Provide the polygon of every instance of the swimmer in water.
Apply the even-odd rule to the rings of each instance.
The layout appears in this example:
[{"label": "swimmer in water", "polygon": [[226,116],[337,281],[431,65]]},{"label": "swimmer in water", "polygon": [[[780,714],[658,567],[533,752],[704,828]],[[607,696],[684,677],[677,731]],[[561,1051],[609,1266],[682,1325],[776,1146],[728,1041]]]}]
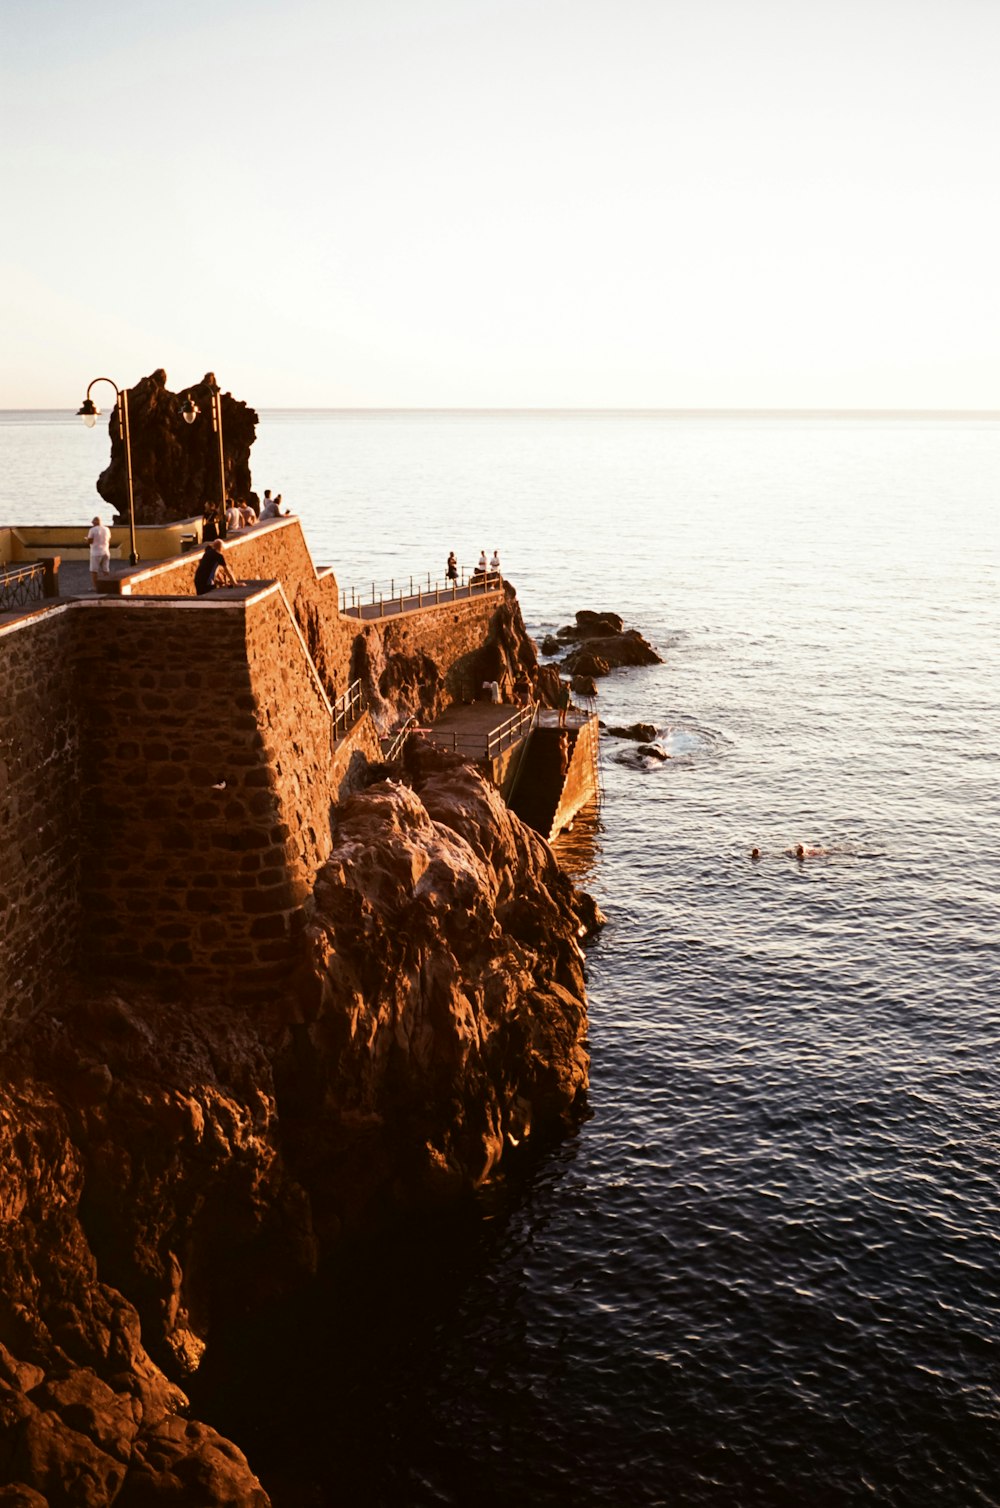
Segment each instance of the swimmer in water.
[{"label": "swimmer in water", "polygon": [[755,847],[751,849],[751,860],[755,862],[759,860],[761,856],[759,848]]}]

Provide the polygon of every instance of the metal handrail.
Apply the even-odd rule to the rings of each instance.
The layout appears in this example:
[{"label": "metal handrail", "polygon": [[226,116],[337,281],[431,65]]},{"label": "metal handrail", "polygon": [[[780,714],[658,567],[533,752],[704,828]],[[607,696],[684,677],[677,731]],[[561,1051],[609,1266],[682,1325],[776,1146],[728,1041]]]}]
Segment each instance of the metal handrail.
[{"label": "metal handrail", "polygon": [[335,742],[354,725],[365,711],[367,706],[360,679],[351,683],[346,692],[333,703],[333,712],[331,726],[331,741]]},{"label": "metal handrail", "polygon": [[491,759],[496,757],[512,744],[521,735],[521,731],[526,723],[533,726],[538,708],[538,703],[531,703],[520,710],[491,732],[486,741],[486,758]]},{"label": "metal handrail", "polygon": [[27,606],[34,600],[41,599],[44,595],[45,566],[40,561],[3,567],[0,571],[0,611],[12,609],[19,606]]},{"label": "metal handrail", "polygon": [[[388,747],[383,747],[383,762],[388,764],[393,762],[399,755],[411,731],[413,731],[418,722],[416,715],[412,714],[406,720],[401,727],[391,738]],[[386,742],[383,738],[382,742],[384,746]]]},{"label": "metal handrail", "polygon": [[370,616],[383,617],[456,600],[461,591],[463,598],[495,592],[502,587],[504,579],[500,571],[470,572],[466,581],[466,568],[462,566],[460,579],[432,582],[430,572],[426,573],[426,585],[421,577],[408,577],[409,589],[404,590],[405,582],[391,578],[388,588],[373,581],[369,587],[344,587],[341,591],[341,614],[360,618],[365,609],[371,609]]}]

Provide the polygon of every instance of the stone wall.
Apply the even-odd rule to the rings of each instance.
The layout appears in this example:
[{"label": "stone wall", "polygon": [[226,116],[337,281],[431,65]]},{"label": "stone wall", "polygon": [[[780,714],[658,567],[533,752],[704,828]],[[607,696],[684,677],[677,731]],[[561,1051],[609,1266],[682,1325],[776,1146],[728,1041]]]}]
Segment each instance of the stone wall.
[{"label": "stone wall", "polygon": [[0,1031],[5,1034],[34,1011],[50,993],[54,976],[71,961],[79,936],[79,830],[81,817],[77,699],[73,694],[72,613],[65,608],[9,624],[0,631]]},{"label": "stone wall", "polygon": [[[29,1016],[63,967],[73,961],[232,996],[262,990],[286,972],[300,908],[331,845],[331,808],[381,755],[378,735],[415,710],[429,715],[472,690],[470,665],[492,631],[503,594],[460,600],[365,624],[339,613],[333,573],[314,568],[297,519],[242,535],[227,552],[239,577],[257,581],[255,589],[197,599],[192,589],[197,553],[137,573],[129,595],[77,600],[0,629],[0,896],[0,1025]],[[375,717],[365,715],[335,748],[331,743],[331,702],[363,673]]]},{"label": "stone wall", "polygon": [[81,772],[89,810],[82,832],[89,856],[81,891],[88,925],[81,952],[90,965],[192,980],[228,995],[256,993],[286,972],[296,917],[331,844],[330,810],[352,776],[351,752],[377,753],[370,727],[358,726],[336,751],[331,745],[331,709],[281,588],[275,584],[247,599],[88,603],[86,641],[79,649],[79,681],[86,705]]},{"label": "stone wall", "polygon": [[573,734],[571,729],[571,754],[560,798],[549,835],[551,840],[570,823],[578,813],[598,795],[595,771],[598,756],[599,722],[594,714]]}]

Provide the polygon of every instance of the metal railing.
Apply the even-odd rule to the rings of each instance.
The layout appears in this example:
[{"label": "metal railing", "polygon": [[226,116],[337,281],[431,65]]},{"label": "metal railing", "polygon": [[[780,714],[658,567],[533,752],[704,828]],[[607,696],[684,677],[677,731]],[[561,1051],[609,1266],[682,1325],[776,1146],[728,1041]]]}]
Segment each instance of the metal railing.
[{"label": "metal railing", "polygon": [[418,723],[417,715],[410,715],[396,733],[381,740],[383,752],[383,761],[388,765],[398,758],[407,739]]},{"label": "metal railing", "polygon": [[372,581],[371,586],[343,588],[341,592],[341,611],[344,615],[372,618],[406,612],[500,590],[504,584],[501,572],[475,570],[469,574],[463,566],[459,579],[432,582],[430,571],[424,577],[412,575],[399,581],[392,577],[388,586]]},{"label": "metal railing", "polygon": [[40,561],[21,565],[5,566],[0,571],[0,611],[8,611],[18,607],[28,606],[34,601],[42,599],[44,595],[44,585],[45,567]]},{"label": "metal railing", "polygon": [[331,729],[331,742],[335,742],[345,734],[358,720],[367,708],[367,704],[360,680],[355,680],[348,688],[346,692],[334,702]]},{"label": "metal railing", "polygon": [[485,758],[494,759],[523,735],[527,724],[529,730],[534,724],[538,707],[533,703],[522,708],[491,732],[486,741]]}]

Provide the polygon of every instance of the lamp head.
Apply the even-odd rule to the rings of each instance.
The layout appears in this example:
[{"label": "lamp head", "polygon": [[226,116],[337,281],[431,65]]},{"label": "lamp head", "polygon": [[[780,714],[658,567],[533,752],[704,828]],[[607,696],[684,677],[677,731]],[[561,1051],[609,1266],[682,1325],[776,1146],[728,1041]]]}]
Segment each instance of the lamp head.
[{"label": "lamp head", "polygon": [[189,393],[181,409],[181,414],[184,420],[188,424],[192,424],[201,412]]},{"label": "lamp head", "polygon": [[96,421],[100,414],[100,410],[88,396],[77,412],[78,416],[82,418],[85,425],[91,428],[95,426]]}]

